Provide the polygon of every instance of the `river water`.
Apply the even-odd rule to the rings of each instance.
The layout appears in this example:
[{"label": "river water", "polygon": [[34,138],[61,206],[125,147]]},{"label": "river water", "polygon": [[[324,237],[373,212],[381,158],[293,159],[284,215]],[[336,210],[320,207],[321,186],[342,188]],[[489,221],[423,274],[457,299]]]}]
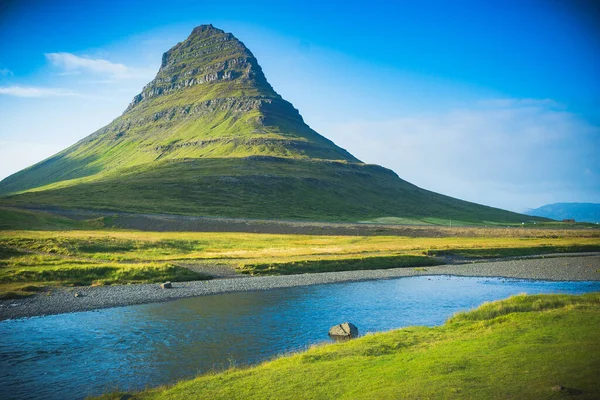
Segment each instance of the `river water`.
[{"label": "river water", "polygon": [[430,277],[421,276],[386,280],[330,284],[189,298],[170,302],[6,321],[0,322],[0,399],[70,399],[102,394],[116,389],[127,391],[161,385],[209,371],[256,363],[282,354],[305,349],[312,344],[328,341],[328,328],[338,323],[349,321],[357,326],[361,334],[415,325],[440,325],[455,312],[471,309],[486,301],[501,299],[519,293],[582,293],[600,290],[600,282],[559,282],[440,276]]}]

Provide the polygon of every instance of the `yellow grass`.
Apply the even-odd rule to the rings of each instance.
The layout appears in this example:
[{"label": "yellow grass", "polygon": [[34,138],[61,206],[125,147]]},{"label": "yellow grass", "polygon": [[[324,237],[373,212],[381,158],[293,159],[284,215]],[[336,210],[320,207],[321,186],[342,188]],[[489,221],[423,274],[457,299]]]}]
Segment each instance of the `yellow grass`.
[{"label": "yellow grass", "polygon": [[[37,242],[53,240],[65,243],[82,241],[93,242],[99,239],[121,241],[127,241],[132,244],[130,249],[92,254],[74,251],[73,256],[92,256],[96,258],[117,261],[137,261],[214,260],[240,262],[248,260],[258,261],[281,262],[308,259],[326,259],[396,255],[421,255],[425,252],[468,249],[498,249],[541,248],[556,246],[589,246],[600,245],[599,232],[590,237],[588,232],[583,231],[582,236],[574,236],[574,231],[567,231],[569,236],[559,236],[557,231],[543,232],[547,237],[418,237],[376,236],[357,237],[351,236],[322,236],[237,233],[173,232],[90,231],[5,231],[0,236],[0,243],[11,242],[11,239],[33,239]],[[165,241],[171,241],[176,244],[167,249],[156,250],[151,246]],[[191,244],[185,249],[177,249],[178,242]],[[138,248],[137,244],[143,244],[143,249]]]}]

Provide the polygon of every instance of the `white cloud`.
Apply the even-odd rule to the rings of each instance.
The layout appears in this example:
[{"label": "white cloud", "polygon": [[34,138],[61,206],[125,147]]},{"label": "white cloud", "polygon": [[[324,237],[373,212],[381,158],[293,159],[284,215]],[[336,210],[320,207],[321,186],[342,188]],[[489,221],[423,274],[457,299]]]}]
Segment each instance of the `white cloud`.
[{"label": "white cloud", "polygon": [[12,76],[14,75],[12,71],[10,69],[4,68],[2,69],[0,69],[0,76],[3,77]]},{"label": "white cloud", "polygon": [[493,206],[520,211],[549,203],[563,201],[598,201],[600,197],[600,183],[597,178],[600,171],[600,162],[596,153],[600,145],[600,127],[590,125],[575,115],[562,110],[552,100],[508,99],[479,102],[471,107],[436,113],[427,113],[385,121],[358,121],[332,125],[323,133],[364,161],[383,165],[394,170],[400,177],[425,188],[460,198]]},{"label": "white cloud", "polygon": [[81,57],[70,53],[62,52],[57,53],[46,53],[45,55],[49,62],[54,66],[65,70],[59,75],[73,75],[85,72],[100,75],[110,76],[111,78],[119,80],[126,79],[148,79],[151,75],[151,71],[129,67],[119,63],[115,63],[102,59],[95,59],[87,57]]},{"label": "white cloud", "polygon": [[71,90],[59,88],[31,87],[33,86],[17,86],[0,87],[0,95],[6,95],[18,97],[34,98],[47,97],[56,97],[75,96],[79,96],[79,93]]}]

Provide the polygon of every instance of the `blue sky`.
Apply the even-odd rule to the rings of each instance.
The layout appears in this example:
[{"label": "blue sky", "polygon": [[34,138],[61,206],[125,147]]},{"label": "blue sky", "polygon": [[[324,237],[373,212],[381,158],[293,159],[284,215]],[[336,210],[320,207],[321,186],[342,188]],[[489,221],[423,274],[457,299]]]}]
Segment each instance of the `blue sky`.
[{"label": "blue sky", "polygon": [[61,1],[11,0],[0,5],[0,179],[59,151],[116,118],[159,68],[161,54],[180,40],[184,40],[193,27],[206,22],[233,33],[253,51],[275,89],[298,108],[309,125],[361,159],[393,169],[400,177],[427,189],[463,199],[517,211],[555,202],[600,202],[600,8],[595,1],[566,0],[522,1],[319,2],[247,1]]}]

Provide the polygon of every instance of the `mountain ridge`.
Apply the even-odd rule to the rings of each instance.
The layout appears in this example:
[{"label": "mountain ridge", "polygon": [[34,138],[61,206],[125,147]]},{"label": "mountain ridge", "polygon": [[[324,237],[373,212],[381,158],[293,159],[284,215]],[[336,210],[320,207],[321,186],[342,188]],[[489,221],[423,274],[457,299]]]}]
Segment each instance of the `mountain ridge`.
[{"label": "mountain ridge", "polygon": [[401,179],[393,171],[364,163],[309,127],[295,107],[280,96],[268,82],[257,60],[248,48],[234,36],[210,25],[203,25],[194,29],[187,39],[165,52],[157,75],[133,99],[123,114],[104,127],[57,154],[9,177],[0,182],[0,204],[29,206],[34,205],[149,212],[240,217],[350,220],[388,216],[434,217],[484,221],[521,221],[522,215],[459,200],[425,190]]},{"label": "mountain ridge", "polygon": [[573,202],[571,203],[553,203],[542,206],[535,209],[528,210],[526,213],[528,215],[554,219],[557,220],[572,219],[578,222],[600,223],[600,203],[583,203]]}]

